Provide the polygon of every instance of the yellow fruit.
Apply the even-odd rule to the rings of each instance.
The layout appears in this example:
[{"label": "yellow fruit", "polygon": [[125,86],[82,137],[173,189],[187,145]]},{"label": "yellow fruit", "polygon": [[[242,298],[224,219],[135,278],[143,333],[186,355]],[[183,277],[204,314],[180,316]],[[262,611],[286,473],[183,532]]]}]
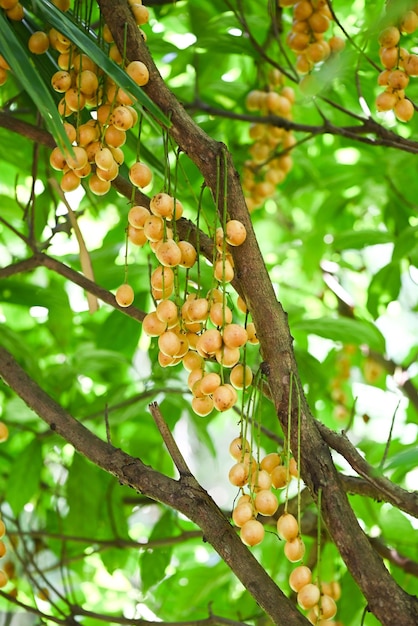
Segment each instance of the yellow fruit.
[{"label": "yellow fruit", "polygon": [[205,395],[210,395],[214,393],[216,389],[220,386],[221,382],[221,378],[216,372],[212,372],[204,375],[200,382],[200,388],[201,392]]},{"label": "yellow fruit", "polygon": [[129,177],[132,184],[140,188],[143,188],[150,184],[152,180],[152,173],[149,167],[145,164],[140,162],[135,162],[131,167],[129,171]]},{"label": "yellow fruit", "polygon": [[223,384],[225,385],[221,385],[214,391],[213,396],[214,407],[219,411],[223,412],[231,408],[235,404],[237,400],[237,396],[236,392],[232,386],[228,384]]},{"label": "yellow fruit", "polygon": [[300,537],[296,537],[290,541],[286,541],[284,548],[284,553],[287,559],[291,562],[295,562],[299,561],[303,558],[305,551],[305,545]]},{"label": "yellow fruit", "polygon": [[281,464],[273,469],[271,473],[272,483],[274,487],[280,489],[286,486],[288,482],[288,471],[286,467]]},{"label": "yellow fruit", "polygon": [[43,54],[48,50],[49,46],[49,40],[48,35],[42,31],[38,31],[33,33],[30,37],[28,41],[28,47],[30,51],[34,54]]},{"label": "yellow fruit", "polygon": [[234,270],[231,261],[228,259],[219,258],[215,263],[214,270],[214,276],[219,282],[223,282],[228,283],[232,281],[234,277]]},{"label": "yellow fruit", "polygon": [[273,493],[268,489],[262,489],[256,493],[254,504],[256,509],[261,515],[268,516],[274,515],[278,508],[278,500],[274,493]]},{"label": "yellow fruit", "polygon": [[[169,267],[174,267],[178,266],[181,260],[181,251],[178,246],[176,242],[172,239],[168,239],[165,241],[160,241],[155,251],[156,256],[161,265]],[[145,232],[145,226],[144,229]]]},{"label": "yellow fruit", "polygon": [[0,541],[0,558],[1,558],[5,555],[7,551],[6,546],[3,541]]},{"label": "yellow fruit", "polygon": [[299,605],[302,609],[307,610],[315,606],[318,602],[320,598],[320,591],[317,585],[312,583],[308,583],[300,589],[297,595],[297,601]]},{"label": "yellow fruit", "polygon": [[396,103],[394,107],[394,111],[396,118],[400,121],[404,122],[408,122],[413,117],[414,113],[414,107],[411,101],[405,98],[403,98]]},{"label": "yellow fruit", "polygon": [[133,244],[138,246],[143,247],[148,241],[143,228],[136,228],[129,224],[127,233],[129,241]]},{"label": "yellow fruit", "polygon": [[6,529],[6,527],[3,521],[3,520],[0,519],[0,538],[1,538],[5,535]]},{"label": "yellow fruit", "polygon": [[94,173],[89,179],[88,184],[90,189],[94,195],[100,196],[105,195],[109,191],[111,187],[111,182],[102,180]]},{"label": "yellow fruit", "polygon": [[227,243],[233,246],[238,246],[242,244],[245,240],[247,235],[245,227],[240,221],[236,220],[229,220],[226,224],[226,233],[225,235]]},{"label": "yellow fruit", "polygon": [[53,74],[51,80],[51,84],[53,88],[56,92],[63,93],[67,91],[71,86],[72,80],[71,76],[69,72],[64,70],[59,70]]},{"label": "yellow fruit", "polygon": [[194,246],[190,243],[186,241],[179,241],[178,246],[181,252],[181,260],[179,264],[182,267],[187,268],[191,268],[195,264],[197,257],[197,252]]},{"label": "yellow fruit", "polygon": [[78,177],[74,171],[70,170],[65,172],[60,182],[60,187],[64,192],[68,192],[73,191],[79,187],[80,183],[80,177]]},{"label": "yellow fruit", "polygon": [[133,61],[126,66],[126,72],[134,81],[138,86],[143,86],[148,83],[149,79],[149,73],[148,69],[144,63],[140,61]]},{"label": "yellow fruit", "polygon": [[152,273],[151,278],[151,284],[153,288],[160,289],[165,289],[172,286],[174,282],[174,274],[172,268],[162,266],[158,266]]},{"label": "yellow fruit", "polygon": [[249,475],[249,465],[244,462],[238,462],[232,466],[229,472],[228,478],[230,483],[235,486],[239,487],[243,487],[247,483]]},{"label": "yellow fruit", "polygon": [[250,520],[254,518],[254,510],[253,505],[249,502],[244,502],[237,505],[234,510],[232,514],[232,519],[236,526],[241,527]]},{"label": "yellow fruit", "polygon": [[222,335],[225,346],[232,348],[238,348],[244,345],[248,339],[248,335],[246,329],[242,326],[235,323],[226,324],[223,330],[223,334]]},{"label": "yellow fruit", "polygon": [[205,358],[209,355],[214,355],[216,351],[220,349],[222,345],[222,337],[219,331],[215,329],[211,329],[204,331],[197,341],[196,349],[199,354]]},{"label": "yellow fruit", "polygon": [[244,524],[241,528],[240,535],[242,541],[245,545],[252,546],[256,545],[262,542],[265,533],[263,525],[258,520],[252,519]]},{"label": "yellow fruit", "polygon": [[194,397],[191,403],[193,409],[196,414],[202,417],[209,415],[213,409],[213,399],[209,396],[204,396],[200,398]]},{"label": "yellow fruit", "polygon": [[243,441],[242,437],[236,437],[231,443],[229,447],[229,452],[234,459],[238,460],[242,460],[242,459],[246,453],[250,453],[251,449],[248,440]]},{"label": "yellow fruit", "polygon": [[294,592],[298,592],[307,584],[311,583],[312,577],[312,573],[309,567],[304,565],[300,565],[293,570],[290,575],[289,580],[289,584],[291,588]]},{"label": "yellow fruit", "polygon": [[171,331],[166,331],[159,336],[158,342],[158,346],[161,352],[167,356],[173,357],[177,355],[180,350],[181,346],[180,338],[175,332]]},{"label": "yellow fruit", "polygon": [[336,615],[337,611],[337,606],[335,600],[331,596],[324,594],[320,598],[317,606],[313,607],[314,612],[318,618],[319,615],[322,620],[330,620]]},{"label": "yellow fruit", "polygon": [[116,292],[115,297],[117,304],[122,307],[127,307],[131,305],[134,299],[134,293],[133,289],[129,284],[125,283],[119,287]]},{"label": "yellow fruit", "polygon": [[6,424],[4,422],[0,421],[0,443],[1,443],[5,442],[8,438],[9,434],[8,428]]},{"label": "yellow fruit", "polygon": [[299,527],[298,523],[296,519],[292,514],[288,513],[283,513],[277,521],[277,531],[280,538],[285,540],[290,541],[294,539],[298,536],[299,532]]},{"label": "yellow fruit", "polygon": [[152,197],[150,204],[150,211],[155,215],[168,219],[172,219],[174,207],[174,198],[168,194],[162,192]]},{"label": "yellow fruit", "polygon": [[155,311],[146,315],[143,320],[142,325],[144,331],[148,336],[153,337],[157,337],[166,331],[167,323],[159,319]]},{"label": "yellow fruit", "polygon": [[230,375],[230,381],[234,388],[239,389],[248,388],[252,384],[253,376],[251,369],[248,365],[237,364],[232,368]]}]

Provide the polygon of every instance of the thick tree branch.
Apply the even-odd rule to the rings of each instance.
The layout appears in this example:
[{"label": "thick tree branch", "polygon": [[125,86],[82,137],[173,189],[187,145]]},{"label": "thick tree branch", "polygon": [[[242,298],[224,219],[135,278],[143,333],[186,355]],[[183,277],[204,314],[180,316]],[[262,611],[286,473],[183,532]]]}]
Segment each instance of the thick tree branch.
[{"label": "thick tree branch", "polygon": [[[196,163],[215,198],[219,188],[223,188],[224,181],[219,179],[219,170],[227,175],[227,199],[219,198],[221,208],[225,199],[229,217],[240,220],[247,229],[247,242],[234,250],[235,267],[258,333],[262,355],[269,369],[269,383],[279,418],[286,433],[289,383],[293,380],[293,390],[301,389],[286,315],[277,300],[260,252],[245,203],[238,175],[225,148],[209,138],[190,118],[164,83],[143,40],[140,36],[126,2],[122,0],[98,0],[103,15],[120,50],[125,50],[128,60],[140,59],[148,66],[151,81],[143,88],[172,122],[169,132],[178,145]],[[300,454],[302,477],[315,498],[320,488],[322,493],[322,512],[326,525],[350,571],[365,595],[370,609],[383,624],[389,624],[394,614],[407,626],[414,626],[418,619],[418,603],[401,589],[392,578],[381,560],[372,549],[350,506],[328,449],[310,413],[305,398],[294,393],[290,399],[292,410],[291,448],[296,457]],[[301,447],[298,451],[298,420],[300,424]]]},{"label": "thick tree branch", "polygon": [[121,483],[129,486],[154,500],[158,501],[182,513],[194,522],[202,529],[205,540],[209,542],[276,625],[285,623],[289,626],[305,626],[308,622],[281,591],[243,543],[232,526],[212,499],[191,475],[181,476],[179,480],[171,479],[143,464],[141,460],[133,457],[99,438],[68,413],[46,393],[25,372],[5,349],[0,346],[0,374],[6,383],[23,399],[25,403],[45,421],[55,433],[73,445],[75,449],[99,467],[118,478]]}]

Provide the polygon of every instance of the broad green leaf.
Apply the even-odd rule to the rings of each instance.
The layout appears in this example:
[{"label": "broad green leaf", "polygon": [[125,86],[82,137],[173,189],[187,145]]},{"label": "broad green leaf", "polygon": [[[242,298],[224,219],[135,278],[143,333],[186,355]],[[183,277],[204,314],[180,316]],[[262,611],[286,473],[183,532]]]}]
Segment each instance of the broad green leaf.
[{"label": "broad green leaf", "polygon": [[[172,546],[166,546],[164,547],[146,550],[140,557],[140,564],[142,587],[143,591],[145,592],[165,578],[165,571],[171,560],[172,550]],[[173,513],[169,510],[164,513],[154,527],[148,540],[152,541],[168,537],[173,531]]]},{"label": "broad green leaf", "polygon": [[332,246],[337,250],[356,249],[360,249],[369,246],[386,243],[393,241],[393,236],[389,233],[376,230],[363,230],[359,231],[348,231],[335,234]]},{"label": "broad green leaf", "polygon": [[140,87],[115,63],[97,46],[97,41],[73,21],[70,18],[67,13],[63,13],[47,0],[41,2],[37,2],[37,6],[47,22],[51,23],[55,28],[64,34],[81,49],[104,71],[121,87],[135,97],[156,120],[166,127],[171,127],[170,121]]},{"label": "broad green leaf", "polygon": [[418,264],[418,226],[414,226],[406,229],[400,234],[395,243],[392,258],[393,261],[397,261],[405,257],[410,257],[413,263]]},{"label": "broad green leaf", "polygon": [[331,340],[358,345],[367,345],[371,348],[380,352],[384,352],[385,348],[385,340],[383,336],[376,326],[371,323],[364,320],[345,318],[341,318],[321,317],[323,318],[309,319],[294,322],[292,328],[298,331],[303,331],[309,334],[315,334]]},{"label": "broad green leaf", "polygon": [[64,130],[63,124],[55,103],[51,95],[50,88],[46,86],[32,61],[30,56],[16,36],[10,24],[6,19],[3,11],[0,11],[0,32],[2,52],[8,61],[14,73],[18,78],[26,92],[29,94],[55,140],[58,146],[71,150],[71,145]]},{"label": "broad green leaf", "polygon": [[401,268],[399,262],[391,262],[379,270],[373,277],[370,283],[368,293],[367,308],[374,317],[378,317],[380,311],[380,307],[386,307],[392,301],[397,300],[401,286]]},{"label": "broad green leaf", "polygon": [[11,467],[7,485],[7,491],[6,498],[16,516],[20,514],[23,508],[31,499],[36,493],[39,488],[42,466],[42,446],[41,442],[38,438],[34,438],[21,455],[17,456]]}]

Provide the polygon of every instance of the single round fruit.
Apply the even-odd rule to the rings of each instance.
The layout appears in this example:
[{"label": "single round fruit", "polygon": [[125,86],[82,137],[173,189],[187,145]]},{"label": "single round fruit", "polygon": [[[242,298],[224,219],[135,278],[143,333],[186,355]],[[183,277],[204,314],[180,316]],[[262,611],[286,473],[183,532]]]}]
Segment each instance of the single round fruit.
[{"label": "single round fruit", "polygon": [[292,514],[288,513],[283,513],[277,521],[277,531],[280,538],[285,540],[290,541],[294,539],[298,536],[299,532],[299,525],[297,520]]},{"label": "single round fruit", "polygon": [[255,508],[261,515],[268,516],[274,515],[278,508],[278,500],[274,493],[273,493],[268,489],[262,489],[256,493],[255,500]]},{"label": "single round fruit", "polygon": [[336,614],[337,610],[337,606],[335,600],[330,596],[326,594],[322,594],[320,598],[317,606],[314,606],[313,609],[317,617],[320,616],[321,620],[329,620],[333,618]]},{"label": "single round fruit", "polygon": [[262,490],[268,490],[272,487],[272,482],[270,474],[262,469],[258,468],[253,474],[251,478],[251,487],[254,492],[258,492]]},{"label": "single round fruit", "polygon": [[182,267],[187,268],[191,268],[195,264],[197,257],[197,252],[194,246],[190,243],[186,241],[179,241],[178,246],[182,254],[180,263],[178,264]]},{"label": "single round fruit", "polygon": [[252,546],[256,545],[262,542],[265,532],[264,527],[260,521],[254,519],[251,519],[244,524],[241,528],[240,535],[242,541],[245,545]]},{"label": "single round fruit", "polygon": [[232,519],[236,526],[241,527],[250,520],[254,518],[254,509],[252,504],[249,500],[249,502],[244,502],[237,505],[232,514]]},{"label": "single round fruit", "polygon": [[248,336],[246,329],[242,326],[236,323],[226,324],[222,332],[223,341],[226,346],[230,348],[238,348],[242,346],[247,342]]},{"label": "single round fruit", "polygon": [[217,410],[222,412],[232,408],[237,400],[237,396],[235,390],[231,385],[226,384],[218,386],[213,394],[213,398],[214,406]]},{"label": "single round fruit", "polygon": [[135,228],[143,228],[145,223],[146,219],[150,217],[150,211],[145,207],[137,205],[132,207],[131,208],[128,213],[128,222]]},{"label": "single round fruit", "polygon": [[0,421],[0,443],[1,443],[5,442],[8,438],[9,434],[9,431],[7,425],[2,421]]},{"label": "single round fruit", "polygon": [[131,167],[129,171],[129,177],[132,184],[140,188],[143,188],[150,184],[152,180],[152,173],[150,169],[147,165],[139,161],[134,163]]},{"label": "single round fruit", "polygon": [[192,400],[191,404],[194,412],[199,416],[204,417],[210,414],[213,409],[213,399],[209,396],[204,396],[200,398],[194,397]]},{"label": "single round fruit", "polygon": [[396,118],[400,121],[404,122],[408,122],[413,117],[414,113],[414,107],[411,101],[405,98],[403,98],[396,103],[394,107],[394,111]]},{"label": "single round fruit", "polygon": [[246,439],[244,440],[240,437],[235,437],[232,441],[229,447],[229,452],[232,457],[237,460],[241,460],[244,457],[245,453],[250,453],[251,451],[250,443]]},{"label": "single round fruit", "polygon": [[131,77],[138,86],[142,86],[148,83],[149,79],[149,73],[148,69],[144,63],[140,61],[133,61],[127,65],[125,69],[126,73]]},{"label": "single round fruit", "polygon": [[142,325],[144,331],[148,336],[153,337],[157,337],[166,331],[167,327],[167,323],[160,320],[157,315],[155,311],[146,315],[143,320]]},{"label": "single round fruit", "polygon": [[277,453],[269,453],[261,460],[260,465],[261,469],[265,470],[269,473],[271,473],[277,466],[281,465],[281,456]]},{"label": "single round fruit", "polygon": [[320,590],[317,585],[312,583],[308,583],[301,588],[297,595],[297,601],[299,605],[302,609],[307,610],[315,606],[318,602],[320,598]]},{"label": "single round fruit", "polygon": [[203,357],[205,358],[208,356],[214,355],[216,351],[220,349],[222,345],[222,337],[220,333],[217,329],[210,329],[203,332],[201,336],[197,339],[196,348],[197,352]]},{"label": "single round fruit", "polygon": [[202,369],[204,364],[204,360],[202,357],[192,350],[189,350],[187,354],[183,358],[183,365],[186,370],[190,372],[195,369]]},{"label": "single round fruit", "polygon": [[150,209],[152,214],[171,220],[173,215],[174,205],[174,198],[168,194],[162,192],[154,196],[153,196],[150,202]]},{"label": "single round fruit", "polygon": [[116,292],[115,297],[117,304],[122,307],[127,307],[131,305],[134,299],[134,290],[129,284],[125,283],[119,287]]},{"label": "single round fruit", "polygon": [[42,31],[38,31],[33,33],[30,37],[28,41],[28,47],[30,51],[34,54],[43,54],[48,50],[49,46],[49,40],[48,35]]},{"label": "single round fruit", "polygon": [[243,462],[238,462],[232,466],[229,472],[229,482],[233,485],[239,487],[243,487],[247,483],[249,475],[249,465]]},{"label": "single round fruit", "polygon": [[159,302],[156,308],[156,315],[161,321],[166,323],[168,328],[169,328],[178,323],[178,311],[177,306],[174,301],[168,300],[163,300]]},{"label": "single round fruit", "polygon": [[242,244],[245,240],[247,235],[245,227],[240,221],[236,220],[229,220],[226,224],[226,242],[232,246],[238,246]]},{"label": "single round fruit", "polygon": [[214,393],[217,388],[221,385],[221,378],[218,373],[213,372],[204,375],[200,382],[200,388],[201,392],[205,395],[210,395]]},{"label": "single round fruit", "polygon": [[230,381],[234,388],[239,389],[248,388],[251,384],[253,379],[253,375],[251,369],[248,365],[237,364],[232,368],[230,375]]},{"label": "single round fruit", "polygon": [[161,352],[167,356],[175,357],[180,350],[181,346],[180,338],[175,332],[171,331],[166,331],[161,335],[159,337],[158,342],[158,346]]},{"label": "single round fruit", "polygon": [[181,260],[181,252],[176,242],[172,239],[168,239],[159,243],[156,249],[155,253],[157,258],[161,265],[169,267],[174,267],[178,266]]},{"label": "single round fruit", "polygon": [[291,573],[289,577],[289,584],[292,590],[297,593],[306,585],[311,583],[312,577],[312,573],[310,568],[304,565],[300,565],[294,569]]},{"label": "single round fruit", "polygon": [[280,489],[285,487],[288,483],[288,470],[284,465],[279,465],[274,468],[271,473],[272,483],[275,488]]},{"label": "single round fruit", "polygon": [[111,186],[110,181],[105,181],[100,179],[96,174],[92,174],[88,180],[88,184],[91,191],[94,195],[101,196],[106,194],[110,190]]},{"label": "single round fruit", "polygon": [[299,561],[303,558],[305,551],[305,546],[303,541],[300,537],[296,537],[296,538],[290,541],[286,541],[284,548],[284,553],[287,559],[291,562],[295,562]]},{"label": "single round fruit", "polygon": [[216,326],[221,327],[232,322],[233,317],[231,309],[223,302],[213,302],[210,307],[209,316],[212,323]]},{"label": "single round fruit", "polygon": [[171,268],[160,265],[152,272],[151,279],[151,286],[156,289],[166,289],[173,286],[174,280],[174,273]]}]

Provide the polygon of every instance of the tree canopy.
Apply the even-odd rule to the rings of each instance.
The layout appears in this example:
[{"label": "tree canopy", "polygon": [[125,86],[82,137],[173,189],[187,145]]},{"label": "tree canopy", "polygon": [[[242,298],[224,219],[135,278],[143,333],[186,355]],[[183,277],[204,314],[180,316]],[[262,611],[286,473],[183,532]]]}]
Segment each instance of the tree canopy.
[{"label": "tree canopy", "polygon": [[418,150],[418,4],[412,1],[250,0],[143,0],[0,0],[0,578],[0,624],[138,624],[253,626],[334,626],[418,624],[417,464],[418,414],[418,237],[416,157]]}]

